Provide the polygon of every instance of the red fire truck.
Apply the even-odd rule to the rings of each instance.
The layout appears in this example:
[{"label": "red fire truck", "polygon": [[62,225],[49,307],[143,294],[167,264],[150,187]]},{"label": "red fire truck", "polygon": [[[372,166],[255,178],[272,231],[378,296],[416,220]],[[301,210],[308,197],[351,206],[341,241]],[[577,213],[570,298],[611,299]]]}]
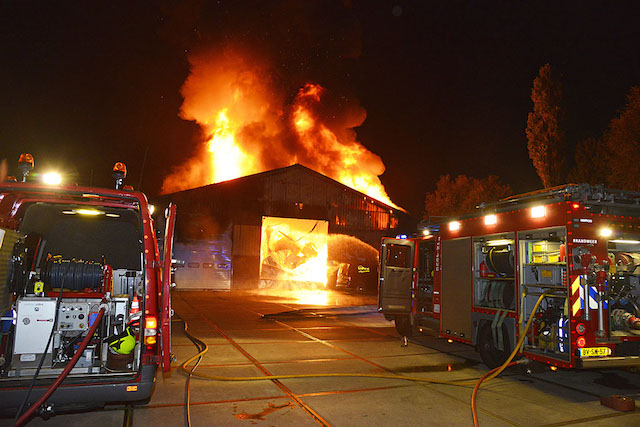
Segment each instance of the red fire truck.
[{"label": "red fire truck", "polygon": [[47,412],[103,406],[107,403],[144,401],[151,396],[158,365],[166,371],[170,370],[170,291],[172,240],[176,206],[169,206],[165,212],[164,257],[160,258],[150,206],[144,194],[121,185],[127,170],[121,162],[115,166],[116,189],[109,189],[60,184],[49,185],[26,178],[34,160],[29,156],[22,156],[23,182],[8,180],[0,183],[0,292],[2,300],[2,340],[0,346],[0,412],[13,417],[20,408],[23,414],[37,410]]},{"label": "red fire truck", "polygon": [[[436,227],[425,227],[421,236],[410,238],[383,238],[379,284],[379,310],[389,320],[394,320],[399,333],[406,336],[426,331],[426,325],[437,322],[440,337],[475,345],[487,367],[497,367],[506,360],[523,334],[525,338],[518,353],[531,359],[561,368],[599,368],[640,364],[640,193],[618,191],[584,184],[565,186],[513,197],[494,204],[479,206],[476,213],[443,221]],[[531,327],[525,331],[525,325],[533,315]],[[539,298],[542,302],[533,310]]]}]

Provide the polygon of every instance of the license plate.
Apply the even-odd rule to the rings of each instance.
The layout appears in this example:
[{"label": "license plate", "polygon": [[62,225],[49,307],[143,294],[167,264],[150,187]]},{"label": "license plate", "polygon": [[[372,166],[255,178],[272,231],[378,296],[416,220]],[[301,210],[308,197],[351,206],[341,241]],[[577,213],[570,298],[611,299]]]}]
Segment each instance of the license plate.
[{"label": "license plate", "polygon": [[608,347],[590,347],[586,348],[582,348],[580,349],[580,353],[581,357],[588,357],[609,356],[611,353],[611,349]]}]

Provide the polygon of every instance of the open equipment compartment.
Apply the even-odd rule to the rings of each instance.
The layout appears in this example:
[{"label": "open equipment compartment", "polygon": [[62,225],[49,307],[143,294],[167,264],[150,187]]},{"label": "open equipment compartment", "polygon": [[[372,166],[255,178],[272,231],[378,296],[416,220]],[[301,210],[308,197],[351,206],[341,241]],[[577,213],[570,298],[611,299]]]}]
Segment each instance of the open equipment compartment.
[{"label": "open equipment compartment", "polygon": [[494,308],[512,311],[515,309],[515,246],[514,233],[502,233],[502,234],[474,237],[474,306],[484,308]]},{"label": "open equipment compartment", "polygon": [[[48,185],[27,179],[28,167],[23,182],[0,182],[0,297],[2,313],[2,337],[0,343],[0,413],[25,419],[44,407],[47,412],[96,408],[109,403],[144,402],[151,396],[158,366],[170,372],[170,349],[172,254],[176,207],[171,203],[163,216],[155,214],[165,227],[163,235],[156,233],[151,208],[145,195],[122,184],[127,169],[121,162],[114,166],[115,189],[84,187],[72,184]],[[163,253],[161,258],[157,239],[163,240]]]},{"label": "open equipment compartment", "polygon": [[3,242],[1,254],[8,267],[4,282],[5,293],[14,295],[15,322],[12,326],[7,318],[3,318],[3,327],[8,330],[1,350],[5,361],[0,372],[2,377],[13,378],[33,377],[43,356],[44,360],[37,376],[44,378],[59,375],[67,364],[92,325],[101,307],[107,312],[79,360],[71,371],[70,377],[81,376],[135,373],[139,369],[142,353],[139,332],[141,302],[145,301],[142,219],[138,209],[61,203],[37,202],[25,207],[18,231],[8,230],[4,231],[17,237],[11,249],[11,238]]},{"label": "open equipment compartment", "polygon": [[[567,279],[566,244],[566,228],[562,227],[524,231],[518,233],[519,249],[519,265],[520,275],[522,326],[533,316],[534,320],[528,332],[524,342],[524,349],[529,352],[564,361],[570,361],[570,339],[569,310],[570,304]],[[551,291],[543,300],[536,312],[532,313],[533,307],[541,295],[547,291]]]}]

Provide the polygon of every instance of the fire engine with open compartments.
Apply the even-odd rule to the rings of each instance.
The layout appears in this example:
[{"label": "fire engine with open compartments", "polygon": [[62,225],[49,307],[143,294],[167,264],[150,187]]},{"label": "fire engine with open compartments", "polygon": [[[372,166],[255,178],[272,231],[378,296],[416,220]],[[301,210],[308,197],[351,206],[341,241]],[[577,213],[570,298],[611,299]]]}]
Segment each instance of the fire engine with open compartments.
[{"label": "fire engine with open compartments", "polygon": [[2,301],[2,340],[0,346],[0,412],[11,416],[36,404],[41,413],[103,406],[107,403],[145,402],[151,395],[158,366],[170,370],[170,298],[172,241],[176,207],[170,205],[158,219],[165,224],[163,240],[158,241],[148,201],[144,194],[122,184],[127,169],[119,162],[114,169],[115,189],[79,186],[72,184],[49,185],[26,178],[34,159],[22,155],[20,165],[26,168],[22,183],[15,179],[0,183],[0,290]]},{"label": "fire engine with open compartments", "polygon": [[[499,366],[508,358],[521,336],[525,336],[519,355],[560,368],[595,368],[640,365],[640,193],[607,189],[603,187],[582,184],[564,186],[509,198],[493,204],[479,205],[477,213],[439,221],[438,225],[425,225],[420,234],[409,238],[384,238],[381,247],[378,309],[389,320],[394,320],[398,332],[405,336],[426,332],[436,324],[440,337],[475,345],[485,364],[491,368]],[[525,331],[525,325],[533,315],[530,328]],[[538,298],[541,302],[534,311]]]}]

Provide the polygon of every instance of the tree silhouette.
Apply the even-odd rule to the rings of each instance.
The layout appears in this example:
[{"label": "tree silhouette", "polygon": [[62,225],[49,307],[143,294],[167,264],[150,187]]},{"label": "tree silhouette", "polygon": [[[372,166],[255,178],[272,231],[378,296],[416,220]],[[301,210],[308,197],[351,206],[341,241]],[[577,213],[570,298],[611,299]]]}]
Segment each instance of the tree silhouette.
[{"label": "tree silhouette", "polygon": [[546,64],[540,68],[539,75],[534,79],[531,97],[534,105],[533,110],[528,116],[526,132],[529,156],[545,188],[552,187],[564,183],[566,175],[564,168],[564,153],[566,145],[566,137],[561,125],[564,119],[564,112],[561,107],[562,95],[561,84],[553,77],[550,64]]},{"label": "tree silhouette", "polygon": [[604,144],[608,158],[609,175],[607,182],[611,187],[636,191],[640,191],[640,136],[640,87],[633,87],[627,97],[627,105],[621,111],[618,117],[614,117],[611,121],[608,129],[603,136]]},{"label": "tree silhouette", "polygon": [[432,193],[427,194],[425,200],[425,218],[432,216],[445,216],[458,215],[472,212],[476,206],[483,202],[493,202],[508,196],[512,194],[512,188],[508,185],[502,184],[497,176],[491,176],[481,179],[460,175],[453,179],[448,175],[443,175],[439,179],[436,185],[436,190]]},{"label": "tree silhouette", "polygon": [[575,166],[570,172],[568,178],[570,182],[577,183],[602,184],[607,182],[610,168],[608,160],[608,156],[605,144],[601,139],[593,138],[589,138],[579,142],[576,147],[575,156]]}]

